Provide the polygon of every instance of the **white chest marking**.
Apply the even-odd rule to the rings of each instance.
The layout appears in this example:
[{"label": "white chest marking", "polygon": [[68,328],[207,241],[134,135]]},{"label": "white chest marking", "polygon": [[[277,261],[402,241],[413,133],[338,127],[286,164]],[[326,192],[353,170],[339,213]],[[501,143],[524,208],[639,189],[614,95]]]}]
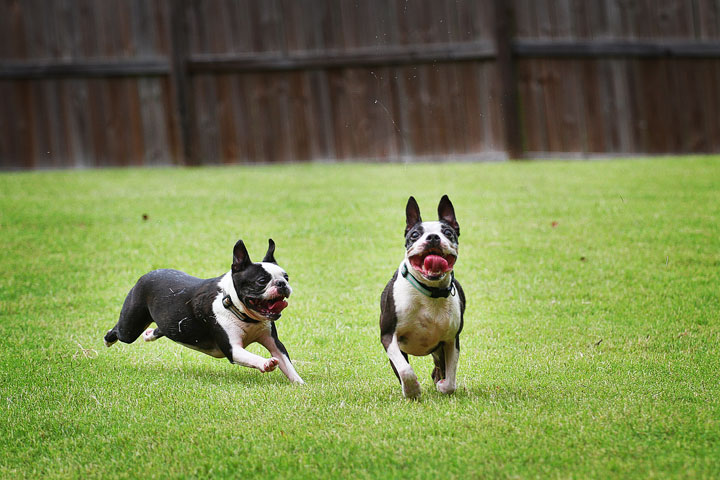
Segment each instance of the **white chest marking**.
[{"label": "white chest marking", "polygon": [[[270,331],[271,327],[269,321],[262,321],[258,323],[253,323],[245,322],[239,319],[222,305],[223,294],[219,292],[212,305],[213,312],[218,323],[227,334],[231,347],[238,347],[243,348],[259,339]],[[228,292],[233,302],[240,310],[244,312],[244,308],[235,291],[230,273],[222,277],[219,285],[224,292]]]},{"label": "white chest marking", "polygon": [[460,327],[460,302],[458,297],[451,295],[446,298],[430,298],[417,291],[409,282],[399,274],[393,286],[393,295],[397,317],[396,334],[400,348],[403,352],[417,356],[422,356],[430,354],[440,342],[450,342],[454,340]]}]

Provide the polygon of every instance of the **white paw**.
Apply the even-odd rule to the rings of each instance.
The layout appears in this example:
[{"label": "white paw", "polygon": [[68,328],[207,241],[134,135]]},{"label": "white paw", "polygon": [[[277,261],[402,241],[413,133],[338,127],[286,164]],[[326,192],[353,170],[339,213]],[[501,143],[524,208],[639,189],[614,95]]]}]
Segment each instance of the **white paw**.
[{"label": "white paw", "polygon": [[445,379],[438,381],[436,384],[436,388],[440,393],[447,394],[451,394],[455,392],[456,390],[456,386],[454,383],[452,384],[446,379]]},{"label": "white paw", "polygon": [[154,329],[150,328],[148,328],[143,334],[143,340],[147,342],[153,341],[157,339],[154,335]]},{"label": "white paw", "polygon": [[264,373],[270,372],[274,370],[278,366],[279,362],[278,358],[272,357],[269,359],[261,364],[259,370]]},{"label": "white paw", "polygon": [[402,385],[403,395],[407,398],[412,399],[416,399],[420,397],[421,393],[421,389],[417,377],[411,369],[409,372],[405,372],[400,375]]}]

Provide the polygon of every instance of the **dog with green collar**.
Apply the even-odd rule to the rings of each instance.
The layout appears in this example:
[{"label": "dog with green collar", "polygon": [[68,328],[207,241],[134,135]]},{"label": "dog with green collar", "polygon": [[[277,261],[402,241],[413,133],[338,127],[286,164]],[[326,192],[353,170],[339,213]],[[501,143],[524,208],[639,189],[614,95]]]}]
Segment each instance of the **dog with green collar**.
[{"label": "dog with green collar", "polygon": [[456,390],[456,374],[460,348],[459,337],[463,327],[463,318],[465,307],[465,296],[460,284],[454,277],[454,266],[458,256],[458,240],[460,232],[452,203],[446,195],[441,198],[438,207],[438,221],[423,222],[417,201],[411,196],[406,204],[405,257],[382,293],[380,322],[381,340],[393,369],[401,384],[404,397],[414,399],[419,398],[421,391],[417,376],[409,363],[409,355],[418,356],[432,355],[435,363],[431,376],[439,393],[451,394]]}]

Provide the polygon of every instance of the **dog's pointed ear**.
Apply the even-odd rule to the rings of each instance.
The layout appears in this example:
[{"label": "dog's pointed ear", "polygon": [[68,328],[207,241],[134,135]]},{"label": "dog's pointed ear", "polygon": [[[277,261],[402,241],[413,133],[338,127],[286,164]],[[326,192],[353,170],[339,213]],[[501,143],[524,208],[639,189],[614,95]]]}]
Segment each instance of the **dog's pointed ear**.
[{"label": "dog's pointed ear", "polygon": [[271,238],[267,240],[269,244],[268,249],[262,261],[265,262],[269,263],[278,264],[277,263],[274,257],[275,248],[275,244],[273,240]]},{"label": "dog's pointed ear", "polygon": [[416,201],[413,196],[410,196],[407,203],[406,208],[406,224],[405,235],[418,223],[422,222],[419,207]]},{"label": "dog's pointed ear", "polygon": [[438,206],[438,218],[439,220],[448,224],[453,228],[458,236],[460,235],[459,226],[455,216],[454,208],[450,200],[446,194],[441,199]]},{"label": "dog's pointed ear", "polygon": [[237,272],[241,271],[248,267],[252,262],[250,259],[249,255],[243,241],[240,238],[235,245],[233,251],[233,256],[232,271]]}]

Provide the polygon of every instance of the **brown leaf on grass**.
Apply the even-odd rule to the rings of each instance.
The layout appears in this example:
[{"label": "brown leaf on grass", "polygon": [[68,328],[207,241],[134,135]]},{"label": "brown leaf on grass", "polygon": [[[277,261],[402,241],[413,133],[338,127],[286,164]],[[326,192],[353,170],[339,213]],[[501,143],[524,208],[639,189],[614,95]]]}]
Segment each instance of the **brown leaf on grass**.
[{"label": "brown leaf on grass", "polygon": [[77,359],[81,356],[87,359],[92,359],[97,358],[98,354],[97,350],[93,349],[84,348],[76,339],[75,342],[79,348],[72,356],[73,360]]}]

